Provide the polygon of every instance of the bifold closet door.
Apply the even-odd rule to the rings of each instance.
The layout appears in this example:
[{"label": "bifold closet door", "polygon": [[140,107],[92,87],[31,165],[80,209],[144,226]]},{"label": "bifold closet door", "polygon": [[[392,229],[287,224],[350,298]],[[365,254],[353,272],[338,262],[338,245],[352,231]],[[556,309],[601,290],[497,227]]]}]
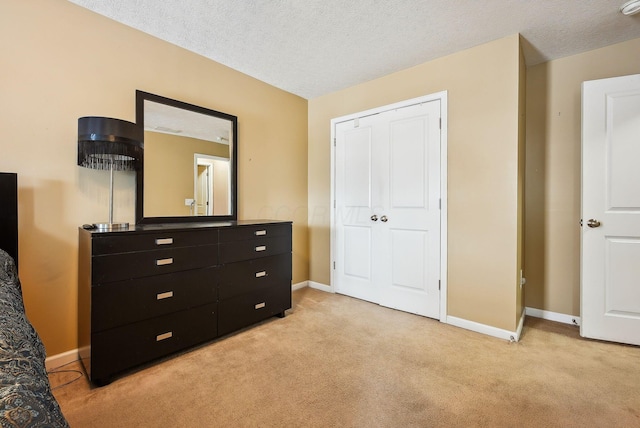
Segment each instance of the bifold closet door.
[{"label": "bifold closet door", "polygon": [[401,310],[439,319],[440,299],[439,288],[440,262],[440,101],[436,100],[391,110],[336,124],[335,173],[335,186],[336,262],[334,278],[337,292]]}]

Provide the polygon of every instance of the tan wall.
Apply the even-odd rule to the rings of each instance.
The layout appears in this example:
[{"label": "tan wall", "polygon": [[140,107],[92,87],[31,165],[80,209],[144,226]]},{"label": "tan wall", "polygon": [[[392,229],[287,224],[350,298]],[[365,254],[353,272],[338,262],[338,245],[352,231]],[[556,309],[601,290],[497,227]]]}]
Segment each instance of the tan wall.
[{"label": "tan wall", "polygon": [[[148,131],[145,131],[144,182],[144,210],[145,216],[189,216],[191,212],[190,207],[185,205],[185,198],[194,198],[194,153],[202,154],[226,158],[230,157],[228,145],[192,138]],[[228,192],[224,192],[224,196],[228,197]],[[223,213],[228,215],[228,210]]]},{"label": "tan wall", "polygon": [[[3,0],[0,4],[0,52],[2,56],[2,77],[0,81],[0,170],[19,173],[19,218],[20,272],[28,315],[45,342],[49,356],[76,348],[78,225],[106,219],[108,204],[108,173],[78,167],[76,163],[77,117],[92,115],[135,121],[135,89],[142,90],[236,115],[239,119],[239,217],[289,219],[294,221],[293,256],[293,281],[298,282],[308,279],[307,204],[307,101],[199,56],[93,13],[66,1],[32,0]],[[117,174],[114,217],[120,221],[134,221],[134,174]]]},{"label": "tan wall", "polygon": [[519,71],[518,132],[518,206],[517,246],[518,250],[516,280],[517,287],[516,310],[516,322],[518,324],[525,310],[524,289],[521,283],[521,278],[524,277],[524,259],[525,245],[524,240],[525,204],[525,193],[526,139],[526,67],[524,55],[521,44],[519,59]]},{"label": "tan wall", "polygon": [[571,315],[580,316],[580,248],[581,130],[581,85],[582,81],[640,73],[640,38],[535,66],[527,70],[527,92],[526,207],[525,246],[526,306]]},{"label": "tan wall", "polygon": [[448,202],[449,206],[448,275],[448,315],[514,331],[516,327],[517,271],[518,184],[519,44],[519,35],[508,37],[309,101],[309,187],[310,279],[321,284],[330,284],[330,119],[337,117],[444,90],[448,90]]}]

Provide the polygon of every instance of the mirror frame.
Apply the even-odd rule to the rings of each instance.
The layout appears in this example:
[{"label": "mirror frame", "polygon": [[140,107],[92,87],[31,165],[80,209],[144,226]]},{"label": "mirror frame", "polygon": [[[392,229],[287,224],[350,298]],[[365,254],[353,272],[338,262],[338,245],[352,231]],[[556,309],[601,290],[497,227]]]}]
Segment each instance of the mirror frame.
[{"label": "mirror frame", "polygon": [[232,146],[230,151],[231,161],[231,188],[230,192],[231,200],[231,214],[227,215],[197,216],[175,216],[147,217],[144,213],[144,152],[141,161],[141,167],[136,173],[136,224],[191,222],[204,222],[237,220],[237,163],[237,150],[238,146],[237,121],[236,116],[203,107],[142,91],[136,89],[136,124],[144,128],[144,101],[149,101],[224,119],[229,120],[232,124],[232,138],[230,142]]}]

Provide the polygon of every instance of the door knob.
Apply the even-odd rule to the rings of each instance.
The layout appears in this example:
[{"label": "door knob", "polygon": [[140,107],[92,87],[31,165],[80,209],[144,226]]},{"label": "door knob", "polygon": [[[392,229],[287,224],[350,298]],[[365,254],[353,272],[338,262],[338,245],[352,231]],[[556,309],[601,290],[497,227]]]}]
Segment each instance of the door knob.
[{"label": "door knob", "polygon": [[371,220],[375,222],[376,221],[378,220],[377,214],[376,216],[375,214],[371,216]]},{"label": "door knob", "polygon": [[596,228],[602,225],[601,224],[598,220],[593,219],[589,219],[587,223],[587,226],[591,228]]},{"label": "door knob", "polygon": [[387,222],[388,220],[387,216],[385,215],[384,214],[381,218],[382,223],[383,222]]}]

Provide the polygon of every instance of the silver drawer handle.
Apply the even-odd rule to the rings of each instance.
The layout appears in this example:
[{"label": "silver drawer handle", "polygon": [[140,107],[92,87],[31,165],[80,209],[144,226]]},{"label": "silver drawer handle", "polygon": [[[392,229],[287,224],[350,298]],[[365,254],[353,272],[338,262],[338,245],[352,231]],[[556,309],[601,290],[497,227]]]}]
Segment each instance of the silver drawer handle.
[{"label": "silver drawer handle", "polygon": [[155,240],[156,245],[168,245],[173,244],[173,238],[159,238]]},{"label": "silver drawer handle", "polygon": [[268,248],[267,247],[263,245],[264,246],[259,246],[255,247],[255,251],[258,252],[264,251]]},{"label": "silver drawer handle", "polygon": [[173,296],[173,291],[170,291],[166,292],[157,294],[157,300],[161,300],[174,297]]},{"label": "silver drawer handle", "polygon": [[157,342],[168,339],[172,337],[172,333],[171,331],[163,334],[161,334],[156,336],[156,340]]},{"label": "silver drawer handle", "polygon": [[156,264],[157,266],[161,266],[173,264],[173,258],[168,258],[164,259],[158,259],[156,260]]},{"label": "silver drawer handle", "polygon": [[258,309],[264,308],[266,305],[266,303],[265,302],[261,302],[263,303],[256,304],[255,307],[256,311]]},{"label": "silver drawer handle", "polygon": [[267,275],[266,271],[263,271],[255,273],[255,277],[258,278],[262,277],[266,277]]},{"label": "silver drawer handle", "polygon": [[267,231],[265,230],[259,230],[254,232],[254,234],[257,236],[263,236],[267,235]]}]

